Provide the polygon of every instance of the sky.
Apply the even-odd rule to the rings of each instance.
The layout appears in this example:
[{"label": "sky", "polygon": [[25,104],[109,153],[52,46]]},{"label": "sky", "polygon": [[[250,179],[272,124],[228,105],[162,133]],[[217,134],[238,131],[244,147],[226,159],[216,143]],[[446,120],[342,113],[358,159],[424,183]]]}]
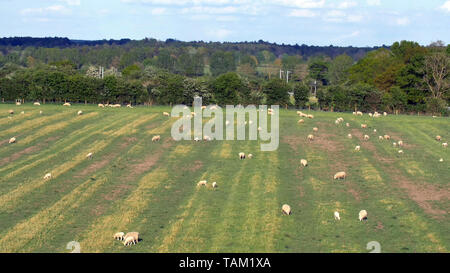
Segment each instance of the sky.
[{"label": "sky", "polygon": [[132,39],[155,38],[159,40],[170,38],[185,41],[256,41],[261,40],[283,44],[302,44],[322,46],[372,46],[391,45],[394,41],[411,40],[426,46],[435,40],[442,40],[446,44],[450,42],[450,0],[252,0],[88,0],[0,0],[0,37],[22,36],[43,37],[67,37],[71,39],[91,40],[128,38]]}]

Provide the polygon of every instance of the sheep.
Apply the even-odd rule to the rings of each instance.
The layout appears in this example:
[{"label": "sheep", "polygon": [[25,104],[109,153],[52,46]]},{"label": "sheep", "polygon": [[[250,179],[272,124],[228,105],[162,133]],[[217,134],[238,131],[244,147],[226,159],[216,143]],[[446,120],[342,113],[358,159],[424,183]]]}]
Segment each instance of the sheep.
[{"label": "sheep", "polygon": [[93,153],[91,152],[87,154],[86,158],[92,159]]},{"label": "sheep", "polygon": [[115,104],[111,107],[116,108],[121,108],[121,104]]},{"label": "sheep", "polygon": [[43,113],[42,109],[40,112],[39,110],[39,114],[42,114]]},{"label": "sheep", "polygon": [[353,135],[349,134],[346,136],[350,139],[353,137],[351,136]]},{"label": "sheep", "polygon": [[23,110],[21,113],[22,115],[26,113],[24,112]]},{"label": "sheep", "polygon": [[258,131],[261,131],[262,129],[262,127],[258,127]]},{"label": "sheep", "polygon": [[340,217],[339,212],[335,211],[334,214],[335,221],[336,220],[340,220]]},{"label": "sheep", "polygon": [[131,104],[127,104],[127,106],[125,107],[129,108],[133,108]]},{"label": "sheep", "polygon": [[248,156],[246,156],[250,159],[254,158],[253,157],[253,155],[252,154],[248,154]]},{"label": "sheep", "polygon": [[127,245],[135,244],[135,239],[132,237],[127,237],[124,241],[124,246],[129,246]]},{"label": "sheep", "polygon": [[239,154],[240,159],[245,159],[245,153],[242,152],[240,153]]},{"label": "sheep", "polygon": [[448,147],[448,143],[446,142],[444,143],[442,143],[442,145],[444,148]]},{"label": "sheep", "polygon": [[443,158],[440,158],[439,162],[443,162],[444,161]]},{"label": "sheep", "polygon": [[206,186],[207,185],[207,181],[205,180],[201,180],[203,181],[199,181],[197,184],[197,186]]},{"label": "sheep", "polygon": [[384,135],[384,139],[386,140],[390,140],[390,136],[388,135]]},{"label": "sheep", "polygon": [[351,113],[354,115],[357,115],[357,113],[355,112]]},{"label": "sheep", "polygon": [[217,182],[213,182],[212,185],[213,188],[217,188],[218,186],[217,187]]},{"label": "sheep", "polygon": [[366,127],[367,129],[367,124],[361,124],[361,128],[365,129]]},{"label": "sheep", "polygon": [[39,106],[40,106],[40,103],[38,102],[34,102],[34,104],[32,105]]},{"label": "sheep", "polygon": [[159,141],[161,139],[160,135],[157,135],[152,138],[152,142]]},{"label": "sheep", "polygon": [[195,112],[191,112],[191,116],[194,117],[196,116],[196,113]]},{"label": "sheep", "polygon": [[204,110],[208,107],[205,106],[202,106],[201,109]]},{"label": "sheep", "polygon": [[137,232],[128,232],[124,237],[125,240],[130,237],[134,239],[135,242],[138,242],[139,238],[139,233]]},{"label": "sheep", "polygon": [[114,234],[114,239],[117,240],[123,240],[124,238],[124,234],[125,236],[124,232],[116,232],[118,233]]},{"label": "sheep", "polygon": [[21,102],[16,102],[15,104],[18,106],[22,105],[21,104]]},{"label": "sheep", "polygon": [[103,104],[98,104],[98,107],[103,108],[106,106]]},{"label": "sheep", "polygon": [[403,146],[403,141],[401,140],[399,141],[398,142],[398,146]]},{"label": "sheep", "polygon": [[387,112],[383,112],[383,115],[386,116],[388,115]]},{"label": "sheep", "polygon": [[403,150],[399,150],[398,152],[399,154],[403,154]]},{"label": "sheep", "polygon": [[195,137],[194,140],[195,141],[197,142],[201,140],[197,137]]},{"label": "sheep", "polygon": [[45,174],[44,178],[45,180],[49,179],[53,178],[52,177],[51,173],[46,173],[48,174]]},{"label": "sheep", "polygon": [[345,120],[341,117],[340,116],[337,120],[340,122],[343,122]]},{"label": "sheep", "polygon": [[359,219],[360,221],[364,220],[368,220],[367,219],[368,214],[366,210],[361,210],[359,213]]},{"label": "sheep", "polygon": [[336,125],[339,125],[340,123],[337,119],[335,122]]},{"label": "sheep", "polygon": [[252,125],[253,123],[253,121],[251,119],[249,122],[249,125]]},{"label": "sheep", "polygon": [[360,151],[360,146],[359,145],[355,147],[355,151]]},{"label": "sheep", "polygon": [[378,136],[379,140],[384,140],[383,136],[379,136],[379,138]]},{"label": "sheep", "polygon": [[163,116],[165,116],[169,117],[171,115],[167,112],[163,112]]},{"label": "sheep", "polygon": [[342,171],[343,172],[339,172],[334,175],[334,179],[345,179],[346,177],[346,173]]},{"label": "sheep", "polygon": [[63,106],[71,106],[71,104],[66,102],[66,103],[63,104]]},{"label": "sheep", "polygon": [[77,112],[77,115],[82,115],[83,113],[81,110]]},{"label": "sheep", "polygon": [[441,136],[437,135],[435,139],[438,141],[441,141]]},{"label": "sheep", "polygon": [[310,114],[311,115],[307,115],[307,118],[312,119],[314,118],[314,116]]},{"label": "sheep", "polygon": [[373,117],[372,113],[367,114],[370,116],[368,117]]},{"label": "sheep", "polygon": [[285,204],[282,206],[282,210],[283,214],[288,215],[292,214],[291,213],[291,207],[289,205]]},{"label": "sheep", "polygon": [[14,114],[14,110],[9,110],[9,114],[12,115]]},{"label": "sheep", "polygon": [[303,167],[306,167],[308,165],[307,160],[303,159],[302,158],[300,162]]},{"label": "sheep", "polygon": [[397,143],[395,141],[393,144],[393,147],[397,147]]},{"label": "sheep", "polygon": [[300,119],[298,122],[298,124],[300,124],[304,123],[304,119]]},{"label": "sheep", "polygon": [[16,138],[15,137],[12,137],[11,139],[10,137],[9,144],[15,143],[16,142]]},{"label": "sheep", "polygon": [[367,135],[364,135],[364,140],[369,140],[371,138]]},{"label": "sheep", "polygon": [[350,124],[348,123],[346,123],[346,127],[350,127]]},{"label": "sheep", "polygon": [[377,129],[374,129],[373,132],[376,133],[377,133]]},{"label": "sheep", "polygon": [[203,138],[204,141],[211,141],[211,138],[209,136],[205,135]]},{"label": "sheep", "polygon": [[363,116],[363,113],[359,111],[358,112],[357,110],[356,115],[361,116]]},{"label": "sheep", "polygon": [[316,127],[314,127],[313,130],[314,132],[318,132],[318,128]]},{"label": "sheep", "polygon": [[307,139],[311,141],[314,139],[314,135],[311,134],[307,136]]}]

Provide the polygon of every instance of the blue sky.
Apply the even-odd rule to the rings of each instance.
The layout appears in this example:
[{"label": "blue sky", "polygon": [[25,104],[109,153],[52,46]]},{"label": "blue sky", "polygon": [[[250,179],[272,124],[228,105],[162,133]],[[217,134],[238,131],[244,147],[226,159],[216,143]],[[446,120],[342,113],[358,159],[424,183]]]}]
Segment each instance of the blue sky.
[{"label": "blue sky", "polygon": [[116,39],[123,38],[140,39],[150,37],[162,40],[173,38],[185,41],[201,40],[206,41],[256,41],[261,39],[266,41],[289,44],[360,46],[391,45],[394,41],[413,40],[425,45],[437,40],[450,41],[450,0],[419,0],[415,1],[399,0],[219,0],[53,0],[32,1],[28,0],[0,0],[0,37],[23,36],[46,37],[51,36],[68,37],[72,39]]}]

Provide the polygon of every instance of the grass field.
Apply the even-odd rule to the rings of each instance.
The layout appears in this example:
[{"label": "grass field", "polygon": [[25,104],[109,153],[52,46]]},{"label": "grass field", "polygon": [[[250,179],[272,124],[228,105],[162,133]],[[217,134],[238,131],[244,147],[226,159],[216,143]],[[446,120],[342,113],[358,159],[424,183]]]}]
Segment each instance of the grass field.
[{"label": "grass field", "polygon": [[[450,246],[450,165],[449,148],[443,148],[441,143],[450,141],[450,119],[421,116],[389,116],[376,119],[368,116],[358,117],[351,114],[314,112],[315,117],[300,125],[295,111],[281,110],[280,115],[280,145],[276,152],[260,152],[260,141],[173,141],[170,134],[171,126],[175,120],[161,115],[170,108],[148,107],[101,109],[93,106],[77,105],[70,107],[51,105],[44,106],[0,104],[0,252],[71,252],[65,248],[69,241],[79,241],[82,252],[370,252],[366,248],[368,241],[380,242],[382,252],[449,252]],[[117,231],[139,231],[142,241],[128,248],[112,238]],[[215,191],[209,187],[196,188],[197,181],[217,181],[219,186]],[[405,143],[402,156],[391,142],[401,139]],[[363,209],[368,210],[368,221],[359,222],[357,213]],[[286,203],[292,207],[292,216],[282,215],[281,206]],[[254,159],[239,160],[238,155],[240,151],[254,154]],[[337,171],[347,171],[346,180],[332,180]],[[312,143],[306,140],[313,127],[319,128]],[[334,120],[340,116],[352,126],[335,125]],[[380,141],[377,136],[386,134],[392,137],[392,141]],[[308,167],[300,168],[300,158],[308,159]],[[334,210],[340,211],[341,221],[334,221]],[[151,142],[152,136],[160,134],[161,142]],[[53,179],[44,180],[43,175],[52,172]],[[18,138],[15,144],[7,143],[12,136]],[[12,118],[8,118],[8,109],[16,111]],[[434,140],[436,134],[444,137],[442,142]],[[94,156],[90,161],[85,155],[93,151]],[[362,141],[364,133],[370,135],[370,140]],[[361,129],[360,123],[368,123],[368,129]],[[354,151],[355,145],[361,145],[361,152]],[[83,116],[76,116],[77,110],[83,110]]]}]

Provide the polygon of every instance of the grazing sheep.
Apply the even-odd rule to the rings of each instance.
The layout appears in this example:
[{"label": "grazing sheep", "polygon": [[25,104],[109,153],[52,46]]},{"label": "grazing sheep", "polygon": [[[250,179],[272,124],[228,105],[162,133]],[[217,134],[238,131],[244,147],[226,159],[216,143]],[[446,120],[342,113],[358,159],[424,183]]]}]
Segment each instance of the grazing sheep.
[{"label": "grazing sheep", "polygon": [[335,122],[336,125],[339,125],[340,123],[337,119]]},{"label": "grazing sheep", "polygon": [[349,134],[346,136],[350,139],[353,137],[351,136],[353,135]]},{"label": "grazing sheep", "polygon": [[363,113],[359,111],[358,112],[357,110],[356,115],[361,116],[363,116]]},{"label": "grazing sheep", "polygon": [[348,123],[346,123],[346,127],[350,127],[350,124]]},{"label": "grazing sheep", "polygon": [[34,102],[34,104],[32,105],[39,106],[40,106],[40,103],[38,102]]},{"label": "grazing sheep", "polygon": [[344,172],[339,172],[334,175],[334,179],[345,179],[346,177],[346,173]]},{"label": "grazing sheep", "polygon": [[130,237],[131,237],[136,241],[134,242],[138,242],[139,238],[139,233],[137,232],[128,232],[124,237],[124,239],[126,239]]},{"label": "grazing sheep", "polygon": [[21,113],[22,115],[26,113],[24,112],[23,110]]},{"label": "grazing sheep", "polygon": [[194,117],[196,116],[196,113],[195,112],[191,112],[191,116]]},{"label": "grazing sheep", "polygon": [[201,109],[204,110],[208,107],[205,106],[202,106]]},{"label": "grazing sheep", "polygon": [[289,205],[285,204],[282,206],[282,210],[283,214],[290,215],[291,213],[291,207]]},{"label": "grazing sheep", "polygon": [[298,122],[298,124],[304,123],[304,119],[300,119]]},{"label": "grazing sheep", "polygon": [[368,117],[373,117],[372,113],[367,114],[370,116]]},{"label": "grazing sheep", "polygon": [[63,104],[63,106],[71,106],[71,104],[66,102],[66,103]]},{"label": "grazing sheep", "polygon": [[307,115],[307,118],[312,119],[314,118],[314,116],[310,114],[311,115]]},{"label": "grazing sheep", "polygon": [[439,162],[443,162],[444,161],[443,158],[440,158]]},{"label": "grazing sheep", "polygon": [[240,159],[245,159],[245,153],[242,152],[240,153],[239,154]]},{"label": "grazing sheep", "polygon": [[12,137],[11,139],[10,137],[9,144],[15,143],[16,142],[16,138],[15,137]]},{"label": "grazing sheep", "polygon": [[399,150],[398,152],[399,154],[403,154],[403,150]]},{"label": "grazing sheep", "polygon": [[14,114],[14,110],[9,110],[9,114],[12,115]]},{"label": "grazing sheep", "polygon": [[171,115],[167,112],[163,112],[163,116],[165,116],[169,117]]},{"label": "grazing sheep", "polygon": [[357,115],[357,113],[355,112],[351,113],[354,115]]},{"label": "grazing sheep", "polygon": [[98,107],[103,108],[105,108],[105,105],[103,104],[98,104]]},{"label": "grazing sheep", "polygon": [[394,147],[397,147],[397,143],[395,141],[393,144]]},{"label": "grazing sheep", "polygon": [[302,158],[300,162],[303,167],[306,167],[308,165],[307,160],[303,159]]},{"label": "grazing sheep", "polygon": [[127,106],[125,107],[129,108],[133,108],[131,104],[127,104]]},{"label": "grazing sheep", "polygon": [[335,221],[336,220],[340,220],[340,217],[339,212],[335,211],[334,214]]},{"label": "grazing sheep", "polygon": [[251,159],[253,158],[253,155],[252,154],[248,154],[248,158]]},{"label": "grazing sheep", "polygon": [[45,174],[44,178],[45,180],[49,179],[53,178],[52,177],[51,173],[46,173],[48,174]]},{"label": "grazing sheep", "polygon": [[442,143],[442,145],[444,148],[448,147],[448,143],[446,142],[444,143]]},{"label": "grazing sheep", "polygon": [[307,139],[311,141],[315,138],[314,137],[311,133],[310,135],[308,135]]},{"label": "grazing sheep", "polygon": [[82,115],[83,113],[81,110],[77,112],[77,115]]},{"label": "grazing sheep", "polygon": [[437,141],[441,141],[441,136],[437,135],[436,138]]},{"label": "grazing sheep", "polygon": [[211,141],[211,138],[209,136],[205,135],[203,138],[204,141]]},{"label": "grazing sheep", "polygon": [[361,210],[359,213],[359,219],[360,221],[364,220],[368,220],[367,219],[368,214],[366,210]]},{"label": "grazing sheep", "polygon": [[42,114],[43,113],[42,109],[40,112],[39,110],[39,114]]},{"label": "grazing sheep", "polygon": [[124,232],[116,232],[118,233],[114,234],[114,239],[117,240],[123,240],[124,238],[124,234],[125,236]]},{"label": "grazing sheep", "polygon": [[87,154],[86,158],[92,159],[93,153],[91,152]]},{"label": "grazing sheep", "polygon": [[136,242],[134,238],[135,237],[127,237],[124,241],[124,246],[127,246],[132,244],[136,244]]},{"label": "grazing sheep", "polygon": [[318,128],[316,127],[314,127],[313,130],[314,132],[318,132]]},{"label": "grazing sheep", "polygon": [[121,104],[115,104],[111,106],[114,108],[121,108]]},{"label": "grazing sheep", "polygon": [[206,186],[207,185],[207,181],[205,180],[201,180],[203,181],[199,181],[197,184],[197,186]]},{"label": "grazing sheep", "polygon": [[16,102],[15,104],[18,106],[22,105],[21,104],[21,102]]},{"label": "grazing sheep", "polygon": [[401,140],[399,141],[398,142],[398,146],[403,146],[403,141]]},{"label": "grazing sheep", "polygon": [[360,151],[360,146],[359,145],[355,147],[355,151]]},{"label": "grazing sheep", "polygon": [[194,140],[195,141],[197,142],[201,140],[197,137],[195,137]]},{"label": "grazing sheep", "polygon": [[375,129],[372,131],[375,133],[378,131]]},{"label": "grazing sheep", "polygon": [[152,142],[159,141],[161,139],[160,135],[157,135],[152,138]]},{"label": "grazing sheep", "polygon": [[388,135],[384,135],[384,139],[386,140],[390,140],[390,136]]},{"label": "grazing sheep", "polygon": [[365,129],[366,127],[367,129],[367,124],[361,124],[361,128]]},{"label": "grazing sheep", "polygon": [[218,187],[217,182],[213,182],[212,185],[213,188],[217,188]]},{"label": "grazing sheep", "polygon": [[367,135],[364,135],[364,140],[369,140],[371,138]]},{"label": "grazing sheep", "polygon": [[383,136],[379,136],[379,140],[384,140]]},{"label": "grazing sheep", "polygon": [[388,115],[387,112],[383,112],[383,115],[386,116]]}]

